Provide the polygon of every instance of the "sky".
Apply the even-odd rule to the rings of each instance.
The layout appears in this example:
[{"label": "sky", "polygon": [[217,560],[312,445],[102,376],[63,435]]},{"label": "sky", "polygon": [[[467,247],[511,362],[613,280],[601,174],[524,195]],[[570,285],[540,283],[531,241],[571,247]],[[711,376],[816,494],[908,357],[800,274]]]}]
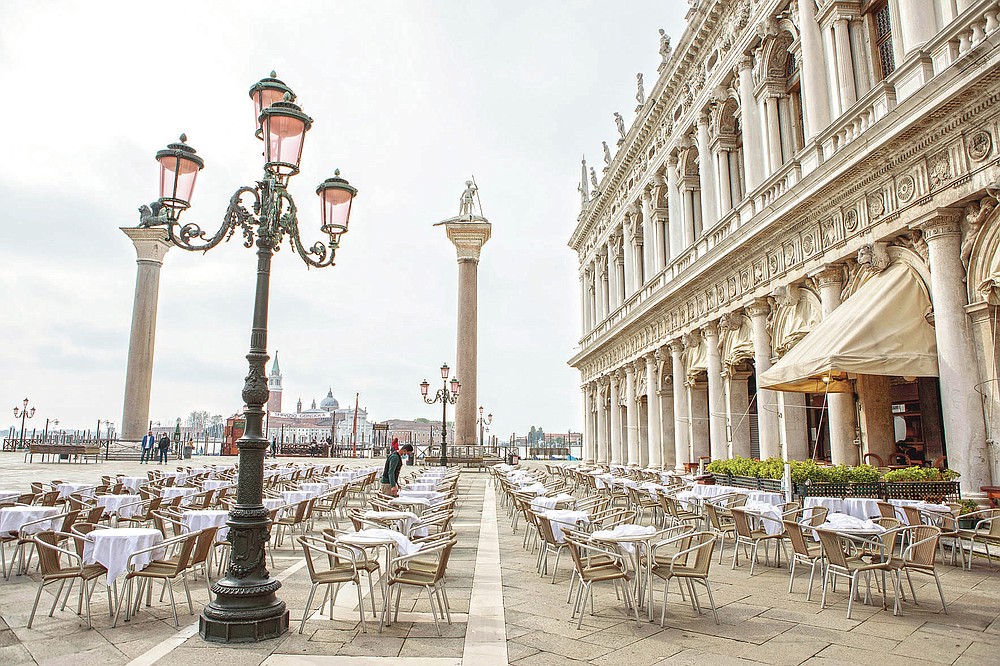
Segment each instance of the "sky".
[{"label": "sky", "polygon": [[[682,0],[609,2],[560,0],[303,2],[72,2],[5,0],[0,28],[0,84],[12,94],[3,115],[5,159],[0,160],[0,295],[0,405],[14,426],[12,409],[26,397],[37,410],[27,426],[42,428],[47,417],[67,428],[93,428],[99,419],[120,423],[136,270],[135,251],[119,227],[138,225],[138,207],[158,197],[156,152],[184,132],[205,163],[184,220],[215,232],[233,190],[260,178],[262,165],[248,88],[274,69],[315,122],[306,139],[301,172],[290,183],[304,240],[320,240],[317,184],[339,169],[359,191],[335,267],[309,270],[287,246],[275,256],[272,272],[268,351],[280,353],[285,409],[323,397],[330,386],[343,406],[358,394],[371,419],[438,417],[440,408],[422,404],[418,384],[436,379],[443,361],[455,368],[457,269],[455,250],[436,223],[456,214],[465,180],[475,174],[484,213],[494,227],[479,264],[479,402],[495,416],[491,432],[502,439],[540,425],[547,432],[581,431],[582,413],[578,373],[567,365],[580,339],[579,261],[567,245],[579,212],[580,156],[601,169],[601,140],[613,145],[615,110],[632,122],[636,72],[644,72],[647,92],[654,86],[661,26],[678,43],[688,4]],[[240,409],[257,261],[236,239],[205,254],[170,249],[161,272],[150,418],[164,421],[199,410],[228,415]]]}]

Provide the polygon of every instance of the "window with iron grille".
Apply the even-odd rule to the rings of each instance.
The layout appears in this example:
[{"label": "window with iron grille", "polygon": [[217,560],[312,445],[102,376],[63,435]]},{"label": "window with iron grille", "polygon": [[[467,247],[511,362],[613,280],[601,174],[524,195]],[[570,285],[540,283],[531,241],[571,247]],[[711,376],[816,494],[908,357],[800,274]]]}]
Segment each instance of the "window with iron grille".
[{"label": "window with iron grille", "polygon": [[882,78],[886,77],[894,71],[895,65],[893,48],[891,19],[889,6],[887,2],[883,2],[874,9],[873,13],[875,38]]}]

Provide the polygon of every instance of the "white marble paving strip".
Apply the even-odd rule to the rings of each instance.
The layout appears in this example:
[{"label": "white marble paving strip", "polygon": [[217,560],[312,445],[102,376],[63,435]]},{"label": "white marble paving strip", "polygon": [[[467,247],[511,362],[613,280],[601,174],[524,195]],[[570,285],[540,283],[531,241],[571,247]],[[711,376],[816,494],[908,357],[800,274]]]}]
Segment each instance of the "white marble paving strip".
[{"label": "white marble paving strip", "polygon": [[459,658],[399,657],[343,656],[299,655],[272,655],[263,661],[260,666],[384,666],[388,663],[404,666],[462,666],[463,660]]},{"label": "white marble paving strip", "polygon": [[[157,644],[149,650],[130,661],[126,666],[151,666],[198,633],[199,621],[195,622],[181,629],[173,635]],[[283,581],[304,567],[306,563],[304,559],[290,566],[275,577],[278,581]]]},{"label": "white marble paving strip", "polygon": [[463,656],[463,664],[479,666],[506,666],[508,659],[507,643],[503,596],[495,493],[485,487],[475,571],[469,607],[469,614]]}]

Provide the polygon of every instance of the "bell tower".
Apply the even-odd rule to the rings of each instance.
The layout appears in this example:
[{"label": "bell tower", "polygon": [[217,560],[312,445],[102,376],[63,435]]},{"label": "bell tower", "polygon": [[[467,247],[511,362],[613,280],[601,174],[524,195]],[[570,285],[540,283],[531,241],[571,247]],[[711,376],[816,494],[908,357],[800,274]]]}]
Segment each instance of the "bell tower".
[{"label": "bell tower", "polygon": [[268,413],[275,412],[281,412],[282,398],[282,377],[279,366],[278,359],[278,354],[276,350],[274,362],[268,377],[268,384],[269,396],[266,409]]}]

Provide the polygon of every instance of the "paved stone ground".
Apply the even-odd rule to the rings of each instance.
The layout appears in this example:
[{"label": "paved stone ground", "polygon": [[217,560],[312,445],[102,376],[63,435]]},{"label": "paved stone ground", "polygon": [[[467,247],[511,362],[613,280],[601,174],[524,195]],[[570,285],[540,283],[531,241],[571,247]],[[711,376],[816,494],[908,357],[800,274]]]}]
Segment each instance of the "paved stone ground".
[{"label": "paved stone ground", "polygon": [[[805,602],[805,576],[788,595],[786,569],[760,567],[751,580],[745,567],[730,572],[730,546],[723,567],[714,562],[711,577],[722,624],[717,626],[708,614],[700,617],[671,590],[665,629],[658,627],[660,596],[655,603],[656,624],[643,620],[641,629],[625,614],[610,585],[595,587],[595,615],[587,615],[578,631],[566,598],[571,562],[563,556],[555,585],[534,573],[535,555],[521,549],[521,532],[512,535],[507,515],[499,508],[486,474],[463,473],[456,523],[460,540],[449,565],[449,591],[454,621],[437,637],[426,598],[404,591],[399,623],[379,634],[375,622],[362,634],[354,590],[341,590],[332,620],[313,609],[302,634],[297,633],[310,583],[300,553],[291,551],[289,540],[276,551],[274,575],[284,582],[280,594],[291,611],[292,630],[284,637],[261,644],[232,647],[205,643],[197,635],[197,617],[181,612],[181,629],[174,629],[167,603],[143,609],[133,621],[112,630],[101,585],[94,597],[95,629],[90,631],[74,613],[57,611],[52,619],[45,615],[52,594],[44,592],[33,630],[24,628],[37,585],[37,573],[0,582],[0,664],[269,664],[371,664],[390,656],[399,663],[427,666],[514,664],[525,665],[585,662],[596,664],[806,664],[1000,664],[1000,573],[978,559],[972,573],[948,566],[941,569],[950,614],[941,614],[931,581],[915,580],[920,606],[907,605],[901,618],[875,607],[856,605],[853,620],[846,620],[846,593],[839,587],[832,607],[820,612],[818,599]],[[136,473],[138,463],[106,463],[101,465],[25,464],[5,453],[0,459],[0,489],[26,487],[29,480],[91,481],[108,472]],[[202,580],[191,584],[196,615],[208,599]],[[473,594],[478,601],[469,612]]]}]

